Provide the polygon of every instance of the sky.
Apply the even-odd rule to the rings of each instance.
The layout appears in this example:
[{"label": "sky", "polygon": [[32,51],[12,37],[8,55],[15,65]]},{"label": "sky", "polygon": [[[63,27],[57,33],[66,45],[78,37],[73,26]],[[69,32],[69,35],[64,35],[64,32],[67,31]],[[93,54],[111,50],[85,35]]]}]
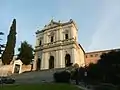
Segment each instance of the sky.
[{"label": "sky", "polygon": [[54,21],[58,21],[60,20],[63,22],[70,21],[68,20],[73,19],[77,25],[79,42],[82,46],[85,51],[86,52],[100,50],[109,49],[120,48],[120,0],[0,0],[0,31],[4,32],[5,34],[4,36],[0,36],[3,40],[4,41],[0,41],[0,43],[6,43],[7,39],[7,37],[13,19],[15,18],[17,23],[17,36],[15,52],[16,54],[18,53],[17,48],[19,48],[22,41],[26,40],[29,44],[33,45],[33,49],[35,47],[35,43],[36,37],[35,33],[38,29],[41,30],[44,26],[44,25],[49,23],[52,18],[54,17]]}]

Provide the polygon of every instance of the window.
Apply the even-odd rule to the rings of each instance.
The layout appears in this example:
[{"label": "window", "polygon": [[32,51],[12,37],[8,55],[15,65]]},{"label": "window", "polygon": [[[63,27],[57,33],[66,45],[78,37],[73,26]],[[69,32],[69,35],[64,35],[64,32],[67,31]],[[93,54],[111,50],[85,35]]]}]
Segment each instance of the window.
[{"label": "window", "polygon": [[53,42],[53,36],[51,36],[51,42]]},{"label": "window", "polygon": [[65,34],[65,39],[68,39],[68,34]]},{"label": "window", "polygon": [[93,55],[90,55],[90,57],[93,57]]},{"label": "window", "polygon": [[40,39],[39,45],[42,45],[40,44],[42,43]]},{"label": "window", "polygon": [[95,54],[95,57],[99,56],[97,55],[99,54]]}]

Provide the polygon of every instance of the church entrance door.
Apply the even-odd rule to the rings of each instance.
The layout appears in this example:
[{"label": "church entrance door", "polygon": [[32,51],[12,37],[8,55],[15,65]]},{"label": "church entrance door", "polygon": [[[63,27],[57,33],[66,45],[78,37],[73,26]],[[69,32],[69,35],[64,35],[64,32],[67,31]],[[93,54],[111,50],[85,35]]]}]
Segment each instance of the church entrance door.
[{"label": "church entrance door", "polygon": [[38,58],[37,63],[37,70],[40,70],[41,66],[41,60],[42,59]]},{"label": "church entrance door", "polygon": [[65,66],[67,67],[71,66],[71,58],[69,54],[66,54],[65,59]]},{"label": "church entrance door", "polygon": [[55,68],[54,67],[54,56],[50,56],[49,63],[49,69]]}]

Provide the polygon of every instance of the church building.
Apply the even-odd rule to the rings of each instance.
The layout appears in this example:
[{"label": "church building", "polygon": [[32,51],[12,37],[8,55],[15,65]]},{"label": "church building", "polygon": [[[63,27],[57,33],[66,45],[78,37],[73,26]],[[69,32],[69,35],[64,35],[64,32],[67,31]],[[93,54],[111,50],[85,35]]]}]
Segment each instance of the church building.
[{"label": "church building", "polygon": [[56,22],[52,20],[51,20],[49,24],[44,26],[45,27],[41,30],[38,30],[36,33],[36,38],[35,55],[33,65],[33,69],[36,70],[52,69],[55,68],[63,68],[68,67],[75,64],[78,64],[80,67],[85,65],[85,52],[81,45],[78,42],[78,30],[75,23],[71,18],[68,22],[63,22],[65,23],[59,22],[61,21]]}]

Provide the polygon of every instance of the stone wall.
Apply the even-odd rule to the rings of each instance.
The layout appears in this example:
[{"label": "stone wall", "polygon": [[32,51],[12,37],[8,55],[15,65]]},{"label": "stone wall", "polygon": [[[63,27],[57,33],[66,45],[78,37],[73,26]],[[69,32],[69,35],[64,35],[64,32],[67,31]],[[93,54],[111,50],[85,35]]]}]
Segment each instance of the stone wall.
[{"label": "stone wall", "polygon": [[107,53],[112,51],[113,50],[117,51],[118,50],[120,49],[110,49],[112,50],[107,50],[99,51],[89,52],[85,54],[85,61],[87,66],[91,63],[96,64],[100,58],[100,57],[103,53]]},{"label": "stone wall", "polygon": [[22,72],[29,71],[31,71],[31,65],[22,65]]},{"label": "stone wall", "polygon": [[7,76],[12,74],[13,65],[4,65],[0,67],[0,76]]}]

